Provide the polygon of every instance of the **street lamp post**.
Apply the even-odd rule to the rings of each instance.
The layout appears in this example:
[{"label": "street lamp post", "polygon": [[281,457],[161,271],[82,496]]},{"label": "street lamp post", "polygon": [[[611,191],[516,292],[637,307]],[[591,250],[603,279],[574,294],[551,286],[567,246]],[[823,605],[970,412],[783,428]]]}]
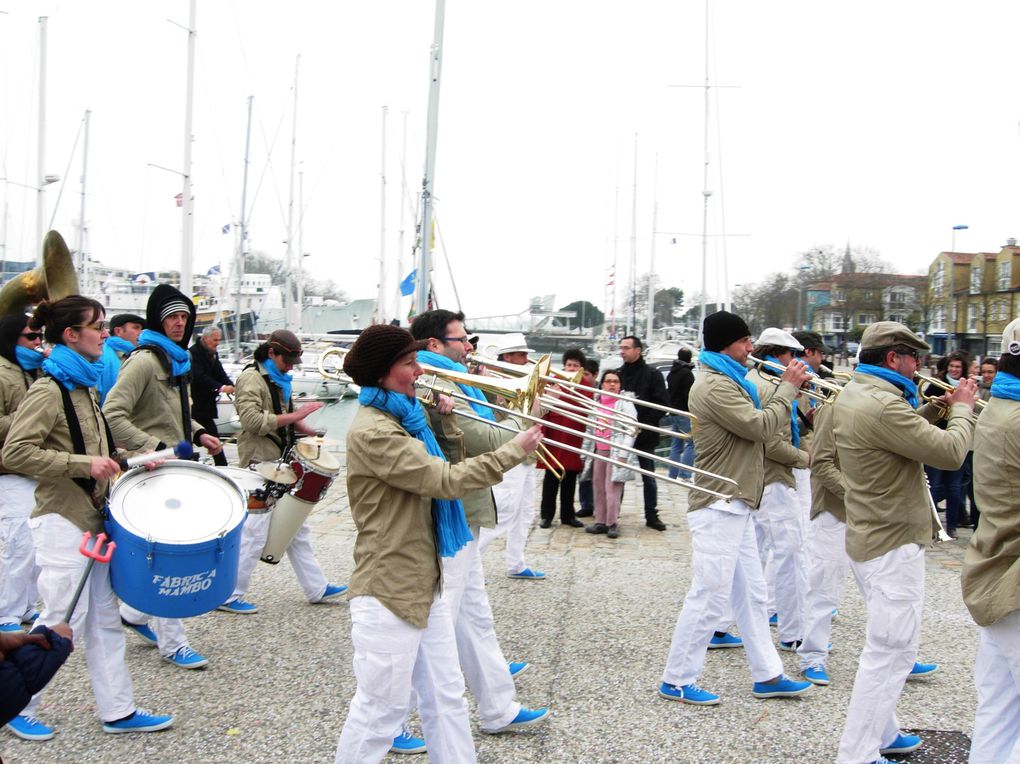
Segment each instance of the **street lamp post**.
[{"label": "street lamp post", "polygon": [[955,273],[954,260],[956,233],[959,230],[968,230],[969,225],[953,225],[952,232],[952,240],[951,251],[949,257],[949,292],[947,298],[947,320],[949,324],[947,334],[946,352],[949,353],[954,349],[956,324],[957,322],[956,309],[955,284]]},{"label": "street lamp post", "polygon": [[804,272],[810,270],[811,266],[802,262],[798,267],[801,273],[798,282],[798,296],[797,313],[795,323],[795,331],[801,331],[805,329],[802,319],[803,286],[804,288],[803,278]]}]

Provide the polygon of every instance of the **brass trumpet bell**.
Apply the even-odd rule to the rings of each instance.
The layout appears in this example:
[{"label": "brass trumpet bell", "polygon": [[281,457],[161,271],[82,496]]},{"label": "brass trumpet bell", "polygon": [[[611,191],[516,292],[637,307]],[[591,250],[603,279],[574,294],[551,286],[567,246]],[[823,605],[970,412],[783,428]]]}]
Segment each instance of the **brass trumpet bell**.
[{"label": "brass trumpet bell", "polygon": [[0,289],[0,316],[23,312],[30,306],[46,300],[54,301],[79,292],[78,280],[68,247],[60,234],[53,229],[46,234],[43,244],[43,263],[31,271],[19,274]]}]

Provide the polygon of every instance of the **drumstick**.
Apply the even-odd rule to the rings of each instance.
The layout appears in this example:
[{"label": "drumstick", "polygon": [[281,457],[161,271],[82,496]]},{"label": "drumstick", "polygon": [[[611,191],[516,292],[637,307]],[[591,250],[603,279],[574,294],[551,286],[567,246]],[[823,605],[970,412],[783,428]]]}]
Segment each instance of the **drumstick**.
[{"label": "drumstick", "polygon": [[122,471],[135,467],[144,465],[156,461],[175,458],[186,459],[190,459],[193,455],[194,451],[192,446],[189,442],[182,440],[176,446],[140,456],[124,459],[116,459]]}]

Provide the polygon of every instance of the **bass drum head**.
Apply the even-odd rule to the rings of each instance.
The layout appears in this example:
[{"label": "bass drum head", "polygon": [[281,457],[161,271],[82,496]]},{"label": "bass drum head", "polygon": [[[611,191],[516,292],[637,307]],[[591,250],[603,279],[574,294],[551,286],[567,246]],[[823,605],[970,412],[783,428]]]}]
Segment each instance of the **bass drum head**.
[{"label": "bass drum head", "polygon": [[260,474],[252,470],[238,467],[226,466],[219,466],[214,468],[220,473],[231,479],[243,490],[250,493],[264,489],[266,481]]},{"label": "bass drum head", "polygon": [[305,442],[298,442],[294,448],[294,454],[299,461],[310,469],[324,475],[335,475],[339,473],[341,464],[337,456],[328,451],[324,447]]},{"label": "bass drum head", "polygon": [[206,542],[231,531],[242,522],[246,514],[246,498],[242,489],[230,478],[211,467],[188,461],[170,461],[151,471],[141,467],[130,470],[115,483],[110,499],[110,511],[116,522],[126,530],[144,539],[169,544],[192,544]]}]

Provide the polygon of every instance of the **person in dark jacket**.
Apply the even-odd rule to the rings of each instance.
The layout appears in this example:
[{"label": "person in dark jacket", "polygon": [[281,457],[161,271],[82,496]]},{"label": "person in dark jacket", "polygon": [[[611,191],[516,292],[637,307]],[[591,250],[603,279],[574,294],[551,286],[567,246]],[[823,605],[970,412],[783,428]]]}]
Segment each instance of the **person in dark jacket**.
[{"label": "person in dark jacket", "polygon": [[[666,379],[670,407],[683,411],[688,411],[688,398],[690,389],[694,382],[694,367],[691,350],[681,347]],[[670,452],[670,460],[689,466],[694,465],[695,455],[695,448],[693,439],[689,437],[685,440],[673,437]],[[691,434],[691,418],[667,414],[663,419],[663,424],[670,426],[673,432]],[[668,471],[669,477],[691,480],[691,472],[670,466]]]},{"label": "person in dark jacket", "polygon": [[5,725],[16,717],[27,706],[33,695],[44,688],[64,663],[73,650],[72,629],[65,623],[59,623],[50,628],[38,625],[30,635],[23,632],[11,633],[0,633],[0,726]]},{"label": "person in dark jacket", "polygon": [[[620,370],[623,391],[633,393],[637,400],[668,406],[665,382],[661,373],[646,363],[642,356],[643,344],[638,337],[630,335],[620,339],[619,350],[624,363]],[[646,526],[663,532],[667,526],[658,518],[656,478],[642,474],[644,507]],[[659,440],[659,433],[642,429],[634,442],[634,448],[652,454]],[[637,404],[638,420],[641,424],[658,426],[663,415],[661,411]],[[638,457],[639,466],[648,471],[654,471],[655,461],[648,457]]]},{"label": "person in dark jacket", "polygon": [[[232,394],[234,390],[233,382],[225,372],[217,354],[217,349],[222,339],[222,331],[214,325],[208,325],[189,349],[192,361],[192,379],[191,383],[192,415],[195,421],[202,425],[210,435],[218,438],[219,434],[215,422],[217,414],[217,399],[220,393]],[[214,463],[218,466],[227,466],[227,459],[222,451],[214,455]]]}]

